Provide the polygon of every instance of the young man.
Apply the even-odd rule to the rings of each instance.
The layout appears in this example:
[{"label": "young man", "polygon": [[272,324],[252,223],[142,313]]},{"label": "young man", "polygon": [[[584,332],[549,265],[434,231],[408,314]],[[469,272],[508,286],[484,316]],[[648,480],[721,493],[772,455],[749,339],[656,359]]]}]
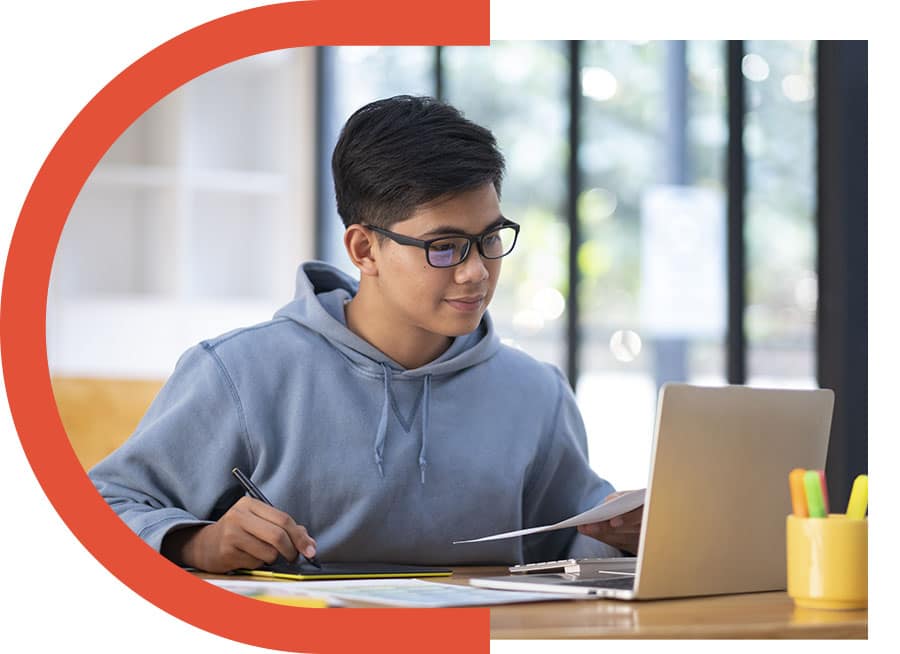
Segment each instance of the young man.
[{"label": "young man", "polygon": [[[294,561],[300,553],[330,562],[361,561],[446,565],[554,560],[574,555],[610,556],[637,549],[640,509],[618,520],[581,529],[598,540],[567,530],[493,542],[453,545],[452,541],[555,522],[590,507],[614,492],[588,465],[584,428],[569,386],[557,369],[501,344],[486,311],[499,278],[502,257],[512,252],[520,226],[502,216],[499,203],[504,161],[490,132],[465,119],[456,109],[429,98],[401,96],[368,104],[347,120],[332,160],[338,210],[347,228],[343,240],[360,282],[321,262],[304,263],[298,271],[296,298],[267,322],[206,341],[187,351],[129,441],[90,471],[93,483],[114,510],[141,538],[177,563],[215,572],[256,567],[282,556]],[[246,496],[230,472],[236,466],[248,474],[277,508]]]}]

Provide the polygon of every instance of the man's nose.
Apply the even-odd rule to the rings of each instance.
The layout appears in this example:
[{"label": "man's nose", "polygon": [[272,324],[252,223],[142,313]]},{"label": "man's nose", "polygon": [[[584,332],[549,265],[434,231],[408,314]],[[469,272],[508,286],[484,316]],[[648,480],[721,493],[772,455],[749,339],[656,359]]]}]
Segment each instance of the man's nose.
[{"label": "man's nose", "polygon": [[481,255],[476,246],[473,245],[466,259],[456,267],[456,279],[457,283],[463,283],[480,282],[486,280],[489,276],[489,272]]}]

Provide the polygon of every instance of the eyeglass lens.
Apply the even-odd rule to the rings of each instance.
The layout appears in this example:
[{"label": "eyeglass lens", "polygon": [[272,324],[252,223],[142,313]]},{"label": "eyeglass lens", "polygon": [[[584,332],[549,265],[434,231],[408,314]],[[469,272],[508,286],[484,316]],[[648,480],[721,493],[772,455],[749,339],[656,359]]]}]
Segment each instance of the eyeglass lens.
[{"label": "eyeglass lens", "polygon": [[[449,267],[458,264],[467,256],[471,243],[468,239],[457,237],[449,237],[432,242],[429,248],[428,255],[431,265],[438,267]],[[508,227],[504,227],[484,235],[481,241],[484,258],[494,259],[502,257],[510,252],[514,244],[516,237],[515,229]]]}]

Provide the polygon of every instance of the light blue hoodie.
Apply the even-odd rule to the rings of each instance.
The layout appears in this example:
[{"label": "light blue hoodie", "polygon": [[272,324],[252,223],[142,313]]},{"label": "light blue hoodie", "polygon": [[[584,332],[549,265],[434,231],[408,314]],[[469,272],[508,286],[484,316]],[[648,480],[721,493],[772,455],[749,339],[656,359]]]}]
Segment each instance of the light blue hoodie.
[{"label": "light blue hoodie", "polygon": [[287,512],[316,539],[319,559],[325,562],[359,561],[441,565],[503,563],[558,559],[573,555],[613,556],[619,551],[568,529],[509,540],[453,545],[453,541],[555,522],[593,506],[614,490],[587,465],[585,430],[570,389],[558,369],[499,342],[487,313],[476,331],[457,338],[443,355],[418,369],[406,370],[346,328],[343,305],[356,293],[357,281],[322,262],[308,262],[298,270],[296,298],[265,323],[227,333],[187,350],[130,439],[90,471],[92,482],[116,513],[147,543],[158,550],[165,535],[174,529],[217,520],[244,492],[230,472],[236,465],[249,475],[277,507]]}]

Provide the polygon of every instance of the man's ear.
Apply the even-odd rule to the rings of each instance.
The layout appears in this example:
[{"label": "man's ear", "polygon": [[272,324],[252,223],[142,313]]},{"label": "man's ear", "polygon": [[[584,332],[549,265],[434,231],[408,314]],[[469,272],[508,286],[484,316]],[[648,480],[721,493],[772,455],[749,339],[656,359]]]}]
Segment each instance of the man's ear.
[{"label": "man's ear", "polygon": [[378,270],[376,259],[378,245],[375,241],[374,233],[358,224],[352,224],[346,230],[344,236],[344,244],[353,265],[357,267],[362,275],[378,276]]}]

